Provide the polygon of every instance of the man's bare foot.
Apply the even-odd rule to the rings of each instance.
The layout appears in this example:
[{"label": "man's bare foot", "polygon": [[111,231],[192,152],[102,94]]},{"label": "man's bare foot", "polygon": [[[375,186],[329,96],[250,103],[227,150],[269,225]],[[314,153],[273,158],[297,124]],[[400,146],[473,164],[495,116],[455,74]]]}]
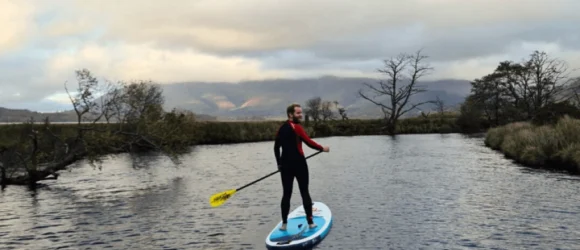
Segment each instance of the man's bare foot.
[{"label": "man's bare foot", "polygon": [[310,230],[311,229],[316,227],[318,226],[314,223],[310,224],[309,225]]},{"label": "man's bare foot", "polygon": [[282,225],[279,230],[284,231],[286,231],[287,225],[288,224],[282,224]]}]

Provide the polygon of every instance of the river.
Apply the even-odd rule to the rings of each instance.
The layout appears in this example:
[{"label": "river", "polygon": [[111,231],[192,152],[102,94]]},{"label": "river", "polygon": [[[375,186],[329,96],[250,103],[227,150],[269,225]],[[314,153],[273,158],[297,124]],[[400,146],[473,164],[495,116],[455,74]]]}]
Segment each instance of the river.
[{"label": "river", "polygon": [[[580,249],[580,178],[561,173],[534,170],[516,165],[499,154],[483,146],[483,138],[451,134],[423,135],[336,137],[315,139],[322,144],[330,146],[330,153],[323,153],[309,159],[311,179],[310,189],[313,200],[325,202],[332,210],[335,220],[332,230],[316,249]],[[125,154],[105,160],[102,170],[94,169],[81,161],[54,181],[46,181],[44,186],[34,190],[11,185],[0,193],[0,249],[265,249],[264,238],[280,219],[281,184],[279,176],[275,175],[237,193],[222,206],[215,208],[209,206],[208,199],[214,193],[241,186],[276,170],[271,141],[243,144],[198,146],[183,159],[183,164],[176,167],[163,156],[142,156],[133,160]],[[292,209],[302,204],[296,183],[292,199]],[[307,155],[315,152],[307,148]]]}]

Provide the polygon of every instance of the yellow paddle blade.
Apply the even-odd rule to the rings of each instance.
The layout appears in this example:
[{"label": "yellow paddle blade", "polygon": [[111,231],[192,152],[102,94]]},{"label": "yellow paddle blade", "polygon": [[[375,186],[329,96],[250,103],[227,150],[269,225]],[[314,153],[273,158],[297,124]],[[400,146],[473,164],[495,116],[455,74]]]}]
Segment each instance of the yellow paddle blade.
[{"label": "yellow paddle blade", "polygon": [[236,193],[236,189],[232,189],[223,192],[217,193],[211,196],[210,199],[210,203],[212,207],[216,207],[221,205],[234,194]]}]

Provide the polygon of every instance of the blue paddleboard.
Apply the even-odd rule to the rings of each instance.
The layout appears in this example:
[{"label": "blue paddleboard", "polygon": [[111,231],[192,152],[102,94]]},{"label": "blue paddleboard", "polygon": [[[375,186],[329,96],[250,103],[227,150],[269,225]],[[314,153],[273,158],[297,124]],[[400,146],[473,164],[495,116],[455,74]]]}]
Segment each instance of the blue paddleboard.
[{"label": "blue paddleboard", "polygon": [[267,249],[293,249],[312,248],[326,237],[330,230],[332,225],[332,214],[328,206],[321,202],[314,202],[312,207],[313,211],[313,220],[317,227],[310,229],[307,222],[304,207],[301,205],[291,212],[288,217],[288,222],[286,231],[278,230],[282,224],[281,220],[268,235],[266,239],[266,245]]}]

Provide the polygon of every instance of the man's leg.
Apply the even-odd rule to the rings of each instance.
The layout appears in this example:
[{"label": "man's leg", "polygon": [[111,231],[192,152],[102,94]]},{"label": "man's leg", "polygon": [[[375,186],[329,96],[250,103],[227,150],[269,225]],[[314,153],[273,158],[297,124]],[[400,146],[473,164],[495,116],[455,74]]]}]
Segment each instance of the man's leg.
[{"label": "man's leg", "polygon": [[303,202],[303,206],[306,214],[308,224],[312,227],[311,228],[316,226],[313,221],[312,216],[312,201],[309,192],[308,188],[309,184],[309,174],[307,165],[304,165],[296,168],[296,177]]},{"label": "man's leg", "polygon": [[292,171],[293,170],[289,168],[287,169],[283,169],[280,171],[281,175],[283,190],[283,196],[281,202],[281,208],[282,218],[283,224],[281,230],[285,230],[286,229],[287,219],[289,213],[290,207],[290,202],[293,188],[294,174]]}]

